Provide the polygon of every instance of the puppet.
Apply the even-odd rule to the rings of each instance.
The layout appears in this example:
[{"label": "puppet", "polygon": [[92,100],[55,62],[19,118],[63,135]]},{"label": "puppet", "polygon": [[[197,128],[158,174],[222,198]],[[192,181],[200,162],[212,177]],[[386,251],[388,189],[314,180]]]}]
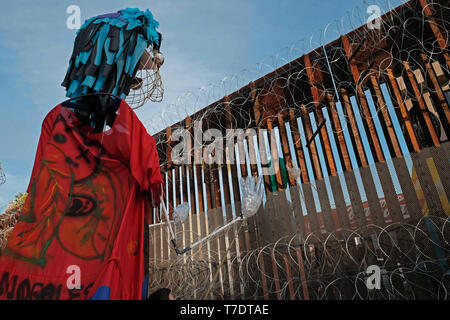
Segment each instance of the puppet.
[{"label": "puppet", "polygon": [[155,142],[131,109],[142,106],[148,100],[161,101],[163,91],[159,71],[164,59],[160,51],[162,36],[156,29],[158,25],[149,10],[125,9],[115,13],[98,16],[87,20],[78,32],[63,85],[70,99],[58,105],[50,111],[44,120],[26,200],[17,223],[0,258],[0,299],[146,299],[148,279],[145,252],[149,205],[158,203],[163,188]]}]

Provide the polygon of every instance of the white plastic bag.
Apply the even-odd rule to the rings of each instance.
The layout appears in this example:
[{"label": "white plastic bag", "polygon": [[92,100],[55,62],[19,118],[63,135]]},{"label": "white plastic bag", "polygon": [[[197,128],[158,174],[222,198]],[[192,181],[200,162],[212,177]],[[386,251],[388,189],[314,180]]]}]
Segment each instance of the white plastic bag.
[{"label": "white plastic bag", "polygon": [[189,212],[189,206],[188,202],[183,202],[183,203],[179,205],[174,209],[173,216],[174,221],[176,225],[180,225],[185,222],[188,216]]},{"label": "white plastic bag", "polygon": [[246,177],[245,179],[241,177],[240,182],[243,195],[242,201],[241,203],[243,216],[246,218],[250,217],[256,214],[262,202],[263,196],[263,190],[262,179],[259,177],[257,182],[254,177],[250,175],[250,176]]}]

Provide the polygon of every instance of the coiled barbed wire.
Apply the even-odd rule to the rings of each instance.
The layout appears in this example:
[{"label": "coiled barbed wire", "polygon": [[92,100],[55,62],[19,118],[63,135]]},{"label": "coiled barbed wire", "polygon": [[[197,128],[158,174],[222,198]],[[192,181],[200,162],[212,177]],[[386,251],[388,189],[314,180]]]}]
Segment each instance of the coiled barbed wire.
[{"label": "coiled barbed wire", "polygon": [[[305,299],[305,287],[308,292],[308,299],[326,300],[343,299],[389,299],[393,300],[416,299],[449,299],[450,281],[450,272],[448,266],[450,255],[450,217],[428,216],[415,223],[395,223],[382,228],[371,224],[355,230],[341,230],[328,233],[325,237],[321,234],[309,233],[300,242],[298,236],[285,237],[251,250],[242,252],[240,256],[229,255],[228,262],[222,265],[223,276],[212,284],[211,282],[220,265],[220,260],[207,258],[205,254],[200,258],[200,250],[192,252],[185,256],[180,256],[162,261],[154,259],[150,260],[150,292],[161,287],[169,287],[177,299],[243,299],[247,300],[268,298],[273,299]],[[366,284],[367,269],[371,264],[380,267],[381,285],[380,289],[369,289]],[[209,257],[218,257],[217,252],[210,250]],[[306,277],[302,281],[301,269]],[[299,261],[299,253],[303,257]],[[231,287],[235,289],[231,295]]]}]

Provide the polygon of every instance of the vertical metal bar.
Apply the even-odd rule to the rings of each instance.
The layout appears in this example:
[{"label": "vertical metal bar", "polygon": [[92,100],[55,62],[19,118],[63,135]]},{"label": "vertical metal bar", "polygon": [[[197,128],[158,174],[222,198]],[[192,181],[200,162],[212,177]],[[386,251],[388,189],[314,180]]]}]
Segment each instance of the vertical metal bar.
[{"label": "vertical metal bar", "polygon": [[315,141],[311,139],[313,134],[310,120],[308,114],[308,112],[305,105],[301,105],[301,110],[303,126],[305,128],[306,134],[306,139],[307,141],[311,141],[308,147],[311,155],[314,169],[315,177],[317,179],[323,179],[323,177],[320,165],[317,151]]},{"label": "vertical metal bar", "polygon": [[[310,55],[307,54],[302,57],[304,57],[305,67],[315,107],[316,114],[318,119],[318,123],[323,123],[324,119],[321,108],[321,104],[326,95],[320,95],[318,89],[315,84],[316,84],[316,80],[313,73],[313,69],[311,65]],[[328,161],[328,164],[331,175],[336,175],[336,167],[334,162],[330,144],[325,125],[320,130],[321,135],[324,146],[325,154]],[[321,77],[321,73],[319,67],[317,70]]]},{"label": "vertical metal bar", "polygon": [[277,189],[283,189],[283,182],[281,173],[280,166],[278,151],[277,145],[275,137],[275,133],[273,129],[272,119],[270,118],[268,119],[267,120],[267,125],[269,142],[269,146],[271,154],[271,164],[274,169],[275,169],[275,173],[277,184]]},{"label": "vertical metal bar", "polygon": [[[432,96],[436,96],[435,101],[435,107],[437,108],[440,115],[442,124],[446,133],[447,137],[450,137],[450,109],[441,87],[437,78],[435,72],[430,63],[428,57],[425,53],[421,53],[421,58],[427,72],[428,78],[430,79],[433,86],[434,90],[429,87],[429,90]],[[440,113],[439,110],[443,110]]]},{"label": "vertical metal bar", "polygon": [[172,173],[173,165],[171,155],[172,148],[171,147],[171,136],[172,128],[167,126],[166,131],[166,160],[167,158],[166,167],[168,178],[168,195],[167,193],[166,198],[168,201],[168,210],[170,219],[172,219],[173,209],[173,205],[172,207],[173,201],[173,186],[172,188],[173,180]]},{"label": "vertical metal bar", "polygon": [[[239,184],[238,179],[237,166],[236,162],[236,158],[237,157],[233,156],[234,161],[235,162],[230,164],[231,174],[232,177],[233,195],[235,205],[236,207],[237,202],[240,202]],[[225,103],[226,123],[227,130],[228,129],[233,129],[232,116],[231,108],[230,103],[228,96],[227,95],[224,99]],[[235,148],[231,149],[233,150],[226,150],[227,153],[235,153]],[[238,211],[237,207],[236,210]],[[240,212],[240,207],[239,210]],[[234,146],[234,142],[233,145]]]},{"label": "vertical metal bar", "polygon": [[375,101],[377,101],[378,106],[383,116],[386,125],[390,140],[393,146],[395,157],[402,157],[400,147],[391,121],[388,112],[387,108],[386,103],[381,92],[378,81],[374,75],[370,75],[370,79],[375,92],[376,97]]},{"label": "vertical metal bar", "polygon": [[181,182],[180,177],[180,166],[175,166],[174,169],[174,174],[175,176],[173,180],[175,185],[175,205],[177,205],[181,204],[181,185],[180,187]]},{"label": "vertical metal bar", "polygon": [[357,100],[362,108],[362,112],[364,115],[363,120],[369,132],[370,140],[369,140],[372,144],[377,158],[379,162],[384,162],[384,158],[378,138],[376,133],[374,124],[370,116],[370,112],[368,107],[366,98],[363,90],[361,81],[360,77],[360,73],[357,66],[354,62],[349,60],[353,53],[347,35],[342,35],[341,39],[348,61],[349,66],[356,86],[356,92]]},{"label": "vertical metal bar", "polygon": [[203,168],[204,177],[204,181],[206,188],[206,192],[207,210],[209,210],[213,208],[213,201],[214,203],[213,194],[214,190],[213,189],[213,182],[211,169],[211,165],[204,163]]},{"label": "vertical metal bar", "polygon": [[350,122],[351,131],[353,135],[353,138],[355,142],[361,164],[364,167],[368,167],[368,165],[364,150],[358,130],[358,128],[356,122],[351,105],[347,92],[343,87],[341,90],[341,95],[343,99],[343,104],[345,108],[346,114]]},{"label": "vertical metal bar", "polygon": [[396,79],[391,68],[386,70],[388,77],[387,83],[389,88],[394,92],[395,100],[399,108],[395,108],[396,111],[400,110],[400,114],[398,116],[399,121],[404,124],[408,134],[407,137],[409,141],[414,152],[420,152],[420,147],[416,136],[410,120],[408,111],[404,103],[404,99],[403,99]]},{"label": "vertical metal bar", "polygon": [[[231,180],[233,191],[233,201],[236,215],[240,215],[241,211],[240,193],[238,177],[236,160],[234,155],[235,149],[229,150],[227,146],[225,153],[233,153],[233,158],[234,163],[227,164],[231,173]],[[238,230],[235,225],[233,225],[232,236],[235,240],[235,246],[237,261],[240,265],[241,261],[242,251],[244,247],[242,237],[238,234]],[[225,96],[224,99],[226,129],[232,129],[233,127],[231,107],[231,103],[228,96]],[[239,283],[241,295],[245,294],[243,291],[243,286]]]},{"label": "vertical metal bar", "polygon": [[419,106],[431,137],[433,142],[435,146],[440,146],[440,142],[429,115],[429,111],[425,104],[421,93],[414,75],[408,62],[406,61],[402,61],[404,67],[408,76],[409,82],[417,99],[417,102]]},{"label": "vertical metal bar", "polygon": [[343,130],[340,123],[339,118],[338,112],[333,98],[333,94],[327,93],[327,100],[329,108],[332,114],[332,119],[336,132],[336,136],[337,134],[339,144],[338,145],[343,157],[345,170],[349,171],[353,171],[352,170],[350,159],[345,141],[344,135],[343,134]]},{"label": "vertical metal bar", "polygon": [[194,153],[192,140],[193,136],[193,132],[192,121],[190,116],[185,118],[185,128],[187,131],[186,141],[186,145],[188,149],[186,171],[189,175],[189,184],[190,188],[189,192],[189,196],[191,208],[191,213],[192,215],[196,213],[196,199],[195,194],[194,171],[195,170],[194,163]]},{"label": "vertical metal bar", "polygon": [[[204,205],[203,188],[202,167],[202,162],[203,164],[201,152],[201,146],[198,151],[198,149],[194,149],[194,156],[195,160],[194,161],[195,177],[197,185],[197,196],[198,204],[199,210],[198,208],[198,213],[200,213],[204,212]],[[195,141],[194,144],[195,146]]]},{"label": "vertical metal bar", "polygon": [[[293,168],[292,159],[289,146],[287,133],[285,125],[283,118],[284,112],[282,111],[280,112],[279,112],[277,117],[278,119],[278,124],[281,140],[283,154],[285,161],[286,167],[289,168]],[[289,184],[292,186],[296,186],[297,182],[290,174],[288,175],[289,179]]]},{"label": "vertical metal bar", "polygon": [[299,164],[299,168],[301,173],[300,178],[301,178],[301,182],[306,183],[310,181],[308,177],[306,165],[302,148],[301,141],[298,124],[297,123],[297,119],[295,115],[294,110],[290,109],[289,112],[289,121],[296,153],[297,157],[297,161]]}]

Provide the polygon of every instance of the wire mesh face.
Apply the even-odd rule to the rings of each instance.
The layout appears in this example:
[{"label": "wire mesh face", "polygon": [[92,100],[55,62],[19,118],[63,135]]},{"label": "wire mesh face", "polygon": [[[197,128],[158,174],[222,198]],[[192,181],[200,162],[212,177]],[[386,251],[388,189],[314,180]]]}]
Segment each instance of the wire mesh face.
[{"label": "wire mesh face", "polygon": [[151,48],[146,50],[141,58],[133,83],[131,86],[130,91],[125,100],[129,104],[132,109],[137,109],[143,106],[148,101],[157,102],[161,102],[163,98],[164,89],[159,69],[164,61],[164,57],[160,52],[151,50]]}]

